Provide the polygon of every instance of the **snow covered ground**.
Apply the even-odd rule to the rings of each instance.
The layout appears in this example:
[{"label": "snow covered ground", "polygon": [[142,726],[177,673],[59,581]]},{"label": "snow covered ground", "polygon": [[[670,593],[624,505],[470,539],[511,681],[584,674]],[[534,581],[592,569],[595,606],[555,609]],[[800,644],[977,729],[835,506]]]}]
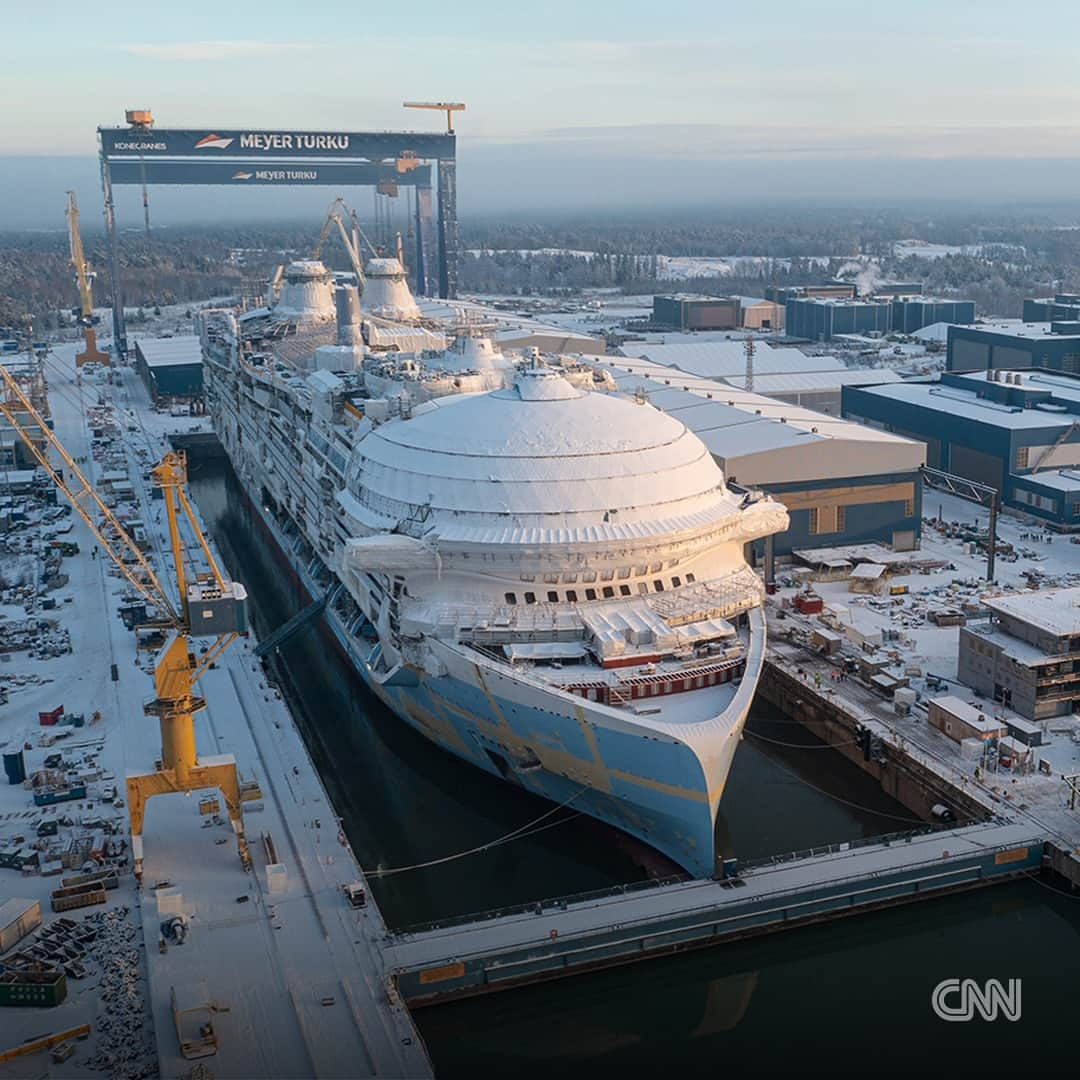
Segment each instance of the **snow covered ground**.
[{"label": "snow covered ground", "polygon": [[[940,513],[945,524],[964,522],[987,524],[987,511],[957,498],[926,490],[924,496],[925,523],[920,558],[946,562],[946,568],[888,578],[890,585],[907,585],[909,593],[895,597],[851,593],[848,581],[814,582],[813,589],[838,613],[840,622],[866,634],[895,632],[897,639],[884,641],[877,654],[894,656],[887,673],[908,677],[922,704],[907,717],[897,715],[891,702],[851,678],[837,684],[829,676],[835,665],[815,657],[801,646],[784,644],[788,626],[807,630],[822,623],[814,616],[800,616],[788,607],[798,589],[792,586],[789,569],[777,568],[778,581],[787,583],[770,603],[772,652],[785,662],[804,668],[811,679],[820,674],[822,690],[850,703],[854,712],[876,716],[907,748],[917,748],[965,786],[975,787],[975,761],[962,758],[959,744],[927,723],[925,700],[947,694],[955,695],[995,717],[1017,715],[953,681],[936,690],[926,683],[930,674],[956,680],[959,628],[936,626],[925,618],[929,608],[957,607],[963,602],[1012,591],[1080,584],[1080,546],[1012,515],[999,516],[998,540],[1014,545],[1016,561],[998,555],[994,586],[985,582],[986,558],[958,539],[950,538],[934,524]],[[1061,776],[1080,771],[1080,720],[1072,715],[1042,722],[1045,744],[1034,751],[1035,761],[1046,760],[1052,774],[983,769],[983,791],[1003,803],[1030,813],[1070,847],[1080,845],[1080,811],[1068,810],[1069,792]],[[854,657],[859,651],[850,644],[844,650]]]},{"label": "snow covered ground", "polygon": [[[87,1076],[96,1068],[117,1076],[179,1075],[192,1068],[180,1055],[170,1007],[170,991],[212,1003],[220,1051],[205,1063],[217,1077],[429,1075],[431,1064],[406,1010],[386,997],[381,946],[386,929],[376,908],[351,909],[341,888],[360,876],[318,776],[284,705],[265,681],[249,640],[239,640],[200,684],[210,706],[195,717],[199,754],[234,754],[242,777],[258,781],[264,798],[245,815],[254,868],[244,873],[227,822],[199,815],[196,798],[180,794],[150,800],[146,817],[144,887],[137,891],[131,873],[123,873],[104,910],[121,927],[105,955],[87,959],[88,977],[69,981],[68,1001],[53,1010],[11,1008],[0,1011],[1,1048],[81,1023],[91,1023],[92,1034],[52,1076]],[[91,754],[106,776],[90,784],[86,798],[42,815],[21,786],[0,786],[0,840],[23,834],[41,818],[71,818],[62,835],[79,833],[78,821],[103,815],[127,839],[126,812],[102,801],[105,787],[130,773],[152,770],[159,751],[158,722],[143,715],[142,704],[151,696],[150,657],[140,658],[115,609],[125,589],[105,559],[93,556],[90,532],[79,520],[68,536],[80,543],[80,554],[62,560],[70,579],[53,614],[71,633],[72,654],[33,662],[19,652],[2,673],[25,677],[0,710],[0,742],[5,750],[29,743],[28,772],[40,767],[46,755],[60,750],[73,763]],[[153,500],[142,470],[164,452],[166,432],[206,423],[154,414],[132,369],[118,367],[116,388],[100,377],[74,378],[73,347],[60,347],[47,366],[57,435],[97,481],[103,464],[92,455],[85,410],[99,399],[117,400],[123,455],[136,490],[135,512],[150,527],[152,556],[164,580],[171,580],[159,502]],[[158,951],[162,918],[155,886],[175,886],[188,927],[187,941]],[[41,899],[45,923],[52,923],[48,894],[59,880],[0,869],[0,894]],[[41,746],[37,714],[61,705],[88,718],[53,747]],[[39,1052],[0,1066],[0,1076],[41,1076],[47,1059]],[[271,892],[262,836],[271,836],[287,880]],[[103,911],[100,906],[70,913],[76,919]]]}]

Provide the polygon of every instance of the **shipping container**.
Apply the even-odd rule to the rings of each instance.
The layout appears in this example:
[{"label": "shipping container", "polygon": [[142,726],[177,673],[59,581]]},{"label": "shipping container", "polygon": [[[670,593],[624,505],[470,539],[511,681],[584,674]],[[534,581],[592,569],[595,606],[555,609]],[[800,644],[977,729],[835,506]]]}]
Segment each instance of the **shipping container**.
[{"label": "shipping container", "polygon": [[58,1005],[65,1000],[67,992],[66,977],[62,970],[51,968],[43,970],[17,970],[0,973],[0,1007],[41,1006],[50,1007]]},{"label": "shipping container", "polygon": [[24,937],[41,925],[41,906],[39,900],[17,899],[10,899],[0,905],[0,954],[5,953]]},{"label": "shipping container", "polygon": [[69,787],[45,790],[34,793],[34,803],[39,806],[50,805],[66,801],[80,800],[86,798],[86,787],[82,784]]},{"label": "shipping container", "polygon": [[4,752],[3,757],[3,766],[9,784],[14,785],[21,784],[26,778],[24,754],[22,750],[10,752]]},{"label": "shipping container", "polygon": [[98,882],[92,882],[81,885],[54,890],[51,894],[52,911],[58,912],[76,909],[106,902],[106,891],[104,885]]}]

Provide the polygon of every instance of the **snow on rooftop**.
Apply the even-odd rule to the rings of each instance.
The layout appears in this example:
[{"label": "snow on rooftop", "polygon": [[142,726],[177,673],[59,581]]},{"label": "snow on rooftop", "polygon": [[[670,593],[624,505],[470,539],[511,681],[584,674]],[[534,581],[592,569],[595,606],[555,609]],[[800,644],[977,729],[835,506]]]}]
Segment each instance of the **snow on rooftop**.
[{"label": "snow on rooftop", "polygon": [[1025,322],[1020,319],[1001,319],[976,324],[968,328],[978,331],[1034,340],[1061,340],[1078,336],[1051,332],[1051,323],[1047,321],[1031,322]]},{"label": "snow on rooftop", "polygon": [[149,368],[202,364],[202,355],[200,343],[196,335],[169,338],[137,338],[134,343]]},{"label": "snow on rooftop", "polygon": [[1007,405],[978,397],[976,393],[955,386],[923,382],[906,381],[861,388],[860,392],[872,394],[894,401],[903,402],[952,416],[961,417],[999,427],[1013,429],[1033,428],[1051,429],[1068,425],[1075,417],[1069,414],[1058,415],[1047,411]]},{"label": "snow on rooftop", "polygon": [[[746,366],[745,346],[743,340],[715,340],[711,341],[655,344],[645,343],[626,343],[621,350],[629,358],[641,358],[662,366],[714,379],[729,376],[742,376]],[[764,341],[755,341],[754,367],[755,375],[841,371],[846,370],[840,360],[830,355],[810,356],[793,347],[775,347]]]},{"label": "snow on rooftop", "polygon": [[911,336],[923,341],[933,341],[945,343],[948,337],[948,330],[951,324],[946,322],[937,322],[912,332]]},{"label": "snow on rooftop", "polygon": [[[611,373],[621,391],[631,393],[642,390],[651,401],[657,392],[667,389],[666,383],[680,395],[678,401],[689,406],[695,397],[712,400],[739,412],[728,415],[728,425],[743,425],[760,422],[764,425],[762,438],[766,444],[787,445],[792,442],[792,431],[802,436],[841,439],[855,443],[889,444],[896,447],[921,445],[884,431],[859,424],[712,380],[688,375],[678,375],[660,365],[641,360],[603,357],[603,364]],[[746,429],[742,428],[727,448],[728,455],[735,456],[747,452],[741,442],[746,438]],[[664,406],[667,411],[674,411],[676,399],[672,396]],[[699,419],[702,414],[694,414],[694,431],[700,430]]]},{"label": "snow on rooftop", "polygon": [[991,610],[1016,619],[1057,636],[1067,636],[1080,634],[1080,587],[1075,587],[1010,594],[986,599],[985,604]]}]

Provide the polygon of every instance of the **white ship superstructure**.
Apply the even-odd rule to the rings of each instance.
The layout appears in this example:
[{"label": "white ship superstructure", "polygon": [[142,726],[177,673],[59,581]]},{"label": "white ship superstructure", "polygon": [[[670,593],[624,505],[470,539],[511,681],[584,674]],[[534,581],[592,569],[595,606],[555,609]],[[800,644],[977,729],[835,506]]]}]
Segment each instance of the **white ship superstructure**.
[{"label": "white ship superstructure", "polygon": [[293,562],[329,591],[328,618],[369,686],[397,715],[445,749],[495,775],[621,828],[652,845],[696,875],[713,874],[715,815],[762,665],[765,633],[761,583],[743,558],[746,542],[786,528],[786,511],[773,500],[731,491],[705,445],[679,421],[645,403],[614,394],[588,369],[555,357],[503,355],[478,328],[463,328],[449,348],[432,351],[441,334],[422,324],[366,327],[350,288],[329,294],[309,285],[319,272],[305,263],[303,304],[287,300],[290,278],[276,307],[241,316],[216,311],[201,320],[209,401],[217,432],[246,489]]}]

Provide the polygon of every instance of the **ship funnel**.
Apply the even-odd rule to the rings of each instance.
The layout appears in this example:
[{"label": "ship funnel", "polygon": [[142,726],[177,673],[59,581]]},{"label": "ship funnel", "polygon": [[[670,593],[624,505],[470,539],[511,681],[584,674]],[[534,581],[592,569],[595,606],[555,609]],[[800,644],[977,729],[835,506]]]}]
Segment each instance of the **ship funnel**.
[{"label": "ship funnel", "polygon": [[337,326],[337,344],[341,346],[362,346],[360,321],[360,302],[359,289],[351,284],[337,287],[334,294]]}]

